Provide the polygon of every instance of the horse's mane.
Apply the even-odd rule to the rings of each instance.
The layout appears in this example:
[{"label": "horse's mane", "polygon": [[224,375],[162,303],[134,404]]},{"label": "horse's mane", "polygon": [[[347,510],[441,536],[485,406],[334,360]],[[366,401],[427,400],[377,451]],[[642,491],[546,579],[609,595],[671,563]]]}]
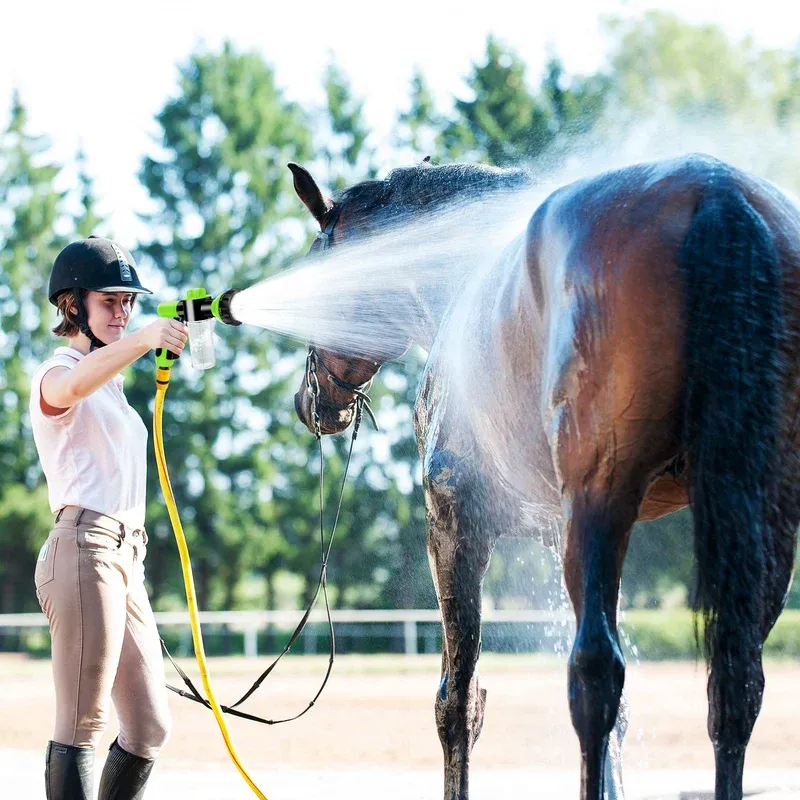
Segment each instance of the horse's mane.
[{"label": "horse's mane", "polygon": [[454,201],[468,201],[484,193],[506,191],[523,188],[532,181],[530,174],[521,169],[502,169],[485,165],[462,163],[436,166],[424,164],[394,169],[383,179],[371,180],[356,184],[338,193],[334,199],[337,204],[346,204],[351,211],[373,211],[378,208],[392,216],[412,213],[416,210],[430,210],[441,204]]}]

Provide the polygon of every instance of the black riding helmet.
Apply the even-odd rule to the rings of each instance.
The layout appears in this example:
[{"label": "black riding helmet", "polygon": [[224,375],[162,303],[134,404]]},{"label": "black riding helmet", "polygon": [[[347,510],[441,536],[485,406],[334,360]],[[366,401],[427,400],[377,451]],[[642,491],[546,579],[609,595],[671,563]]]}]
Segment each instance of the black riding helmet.
[{"label": "black riding helmet", "polygon": [[88,239],[76,241],[66,246],[56,257],[51,271],[49,283],[49,301],[57,306],[57,298],[64,290],[72,290],[78,312],[77,321],[80,329],[90,340],[93,347],[101,347],[105,344],[95,336],[90,329],[81,291],[141,293],[152,294],[150,290],[142,286],[137,275],[135,260],[126,249],[107,239],[91,235]]}]

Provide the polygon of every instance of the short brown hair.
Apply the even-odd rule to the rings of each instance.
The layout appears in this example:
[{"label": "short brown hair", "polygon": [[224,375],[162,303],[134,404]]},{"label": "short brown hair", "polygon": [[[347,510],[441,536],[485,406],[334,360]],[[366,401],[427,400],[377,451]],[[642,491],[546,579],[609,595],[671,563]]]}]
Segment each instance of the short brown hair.
[{"label": "short brown hair", "polygon": [[[72,310],[75,301],[74,298],[73,290],[68,289],[63,291],[57,296],[56,301],[57,310],[60,317],[59,323],[51,330],[57,337],[70,338],[78,335],[81,331],[78,323],[77,316]],[[80,289],[82,299],[86,298],[87,290]],[[135,303],[136,295],[132,296],[131,308]]]},{"label": "short brown hair", "polygon": [[[57,326],[51,330],[58,337],[71,338],[81,333],[76,314],[72,311],[75,302],[74,297],[73,290],[66,290],[57,295],[56,302],[57,309],[60,319]],[[80,289],[82,298],[85,297],[85,291]]]}]

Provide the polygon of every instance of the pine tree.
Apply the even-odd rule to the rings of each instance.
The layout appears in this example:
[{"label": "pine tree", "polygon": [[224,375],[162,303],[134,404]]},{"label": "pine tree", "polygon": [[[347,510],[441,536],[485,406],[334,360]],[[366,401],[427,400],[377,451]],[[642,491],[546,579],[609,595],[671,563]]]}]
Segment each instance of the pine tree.
[{"label": "pine tree", "polygon": [[326,97],[326,107],[320,118],[317,132],[325,162],[329,188],[335,191],[358,181],[375,176],[374,150],[369,144],[369,132],[364,117],[364,101],[354,94],[350,81],[334,60],[326,68],[323,79],[323,86]]},{"label": "pine tree", "polygon": [[17,92],[13,95],[10,121],[0,140],[0,195],[5,198],[0,216],[0,393],[0,572],[0,612],[36,608],[36,602],[32,587],[32,573],[37,551],[49,531],[52,519],[30,428],[28,408],[32,372],[52,347],[53,341],[49,330],[55,318],[47,297],[48,276],[53,259],[65,242],[56,232],[57,224],[63,220],[62,206],[63,195],[53,187],[60,170],[48,157],[49,142],[43,137],[33,135],[29,130],[26,110]]},{"label": "pine tree", "polygon": [[475,64],[467,83],[472,99],[457,99],[455,104],[457,116],[442,132],[443,145],[453,160],[481,160],[500,166],[515,164],[534,157],[547,148],[555,133],[553,126],[554,114],[551,108],[532,93],[526,82],[526,66],[517,54],[494,37],[488,36],[485,64]]},{"label": "pine tree", "polygon": [[412,76],[410,91],[409,107],[398,114],[398,129],[396,137],[397,144],[403,148],[408,148],[412,153],[412,158],[419,161],[428,156],[437,161],[443,154],[440,139],[440,132],[445,120],[437,110],[426,80],[421,70],[417,67]]},{"label": "pine tree", "polygon": [[[286,162],[309,158],[310,144],[307,120],[300,108],[283,97],[270,66],[254,53],[239,53],[227,42],[220,52],[197,51],[180,70],[179,93],[158,112],[160,157],[146,157],[140,176],[158,210],[145,218],[153,233],[138,249],[146,263],[162,271],[172,297],[178,298],[189,288],[202,286],[213,296],[229,288],[246,288],[281,266],[297,248],[296,233],[283,223],[303,209],[295,199]],[[167,398],[165,439],[175,492],[190,540],[200,607],[235,607],[244,576],[284,550],[284,533],[270,500],[282,476],[274,461],[275,435],[283,426],[296,427],[289,385],[270,372],[283,356],[280,344],[264,332],[246,327],[218,331],[215,368],[203,373],[190,372],[188,351],[176,369]],[[155,592],[181,592],[174,579],[180,575],[153,464],[149,465],[148,512],[156,556],[149,571]],[[143,359],[137,366],[132,392],[145,410],[154,394],[153,362]]]},{"label": "pine tree", "polygon": [[87,238],[93,234],[97,234],[104,222],[103,218],[99,215],[96,208],[97,204],[94,189],[94,182],[88,172],[86,155],[84,149],[80,148],[77,153],[76,158],[78,190],[78,211],[74,218],[74,229],[78,238]]}]

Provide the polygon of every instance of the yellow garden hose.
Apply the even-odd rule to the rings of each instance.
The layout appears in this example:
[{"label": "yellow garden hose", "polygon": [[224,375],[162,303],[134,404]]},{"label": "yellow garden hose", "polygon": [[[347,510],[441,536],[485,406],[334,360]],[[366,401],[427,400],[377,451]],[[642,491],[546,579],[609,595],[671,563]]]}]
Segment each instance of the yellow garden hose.
[{"label": "yellow garden hose", "polygon": [[197,661],[206,695],[219,727],[229,754],[237,769],[256,796],[262,800],[267,800],[266,796],[254,782],[243,765],[237,753],[226,724],[223,713],[213,693],[203,645],[199,617],[189,553],[169,478],[163,443],[163,433],[162,429],[164,398],[169,384],[171,369],[158,366],[157,371],[154,416],[154,447],[160,483],[167,507],[179,551],[190,619],[192,638]]}]

